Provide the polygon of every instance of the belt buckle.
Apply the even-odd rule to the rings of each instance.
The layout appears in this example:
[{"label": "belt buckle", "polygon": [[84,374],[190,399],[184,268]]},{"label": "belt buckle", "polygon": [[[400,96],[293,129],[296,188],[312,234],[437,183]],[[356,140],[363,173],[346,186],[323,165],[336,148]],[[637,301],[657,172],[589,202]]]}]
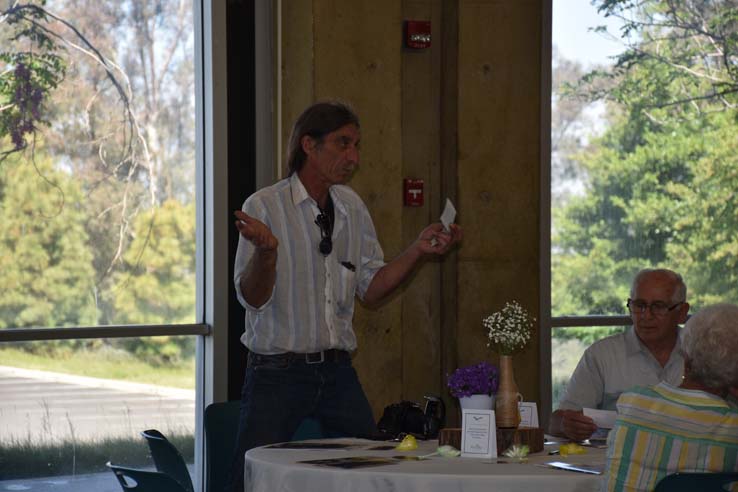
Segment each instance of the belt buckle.
[{"label": "belt buckle", "polygon": [[316,364],[323,363],[325,360],[325,351],[321,351],[317,353],[320,354],[320,358],[316,360],[312,360],[311,356],[315,354],[305,354],[306,365],[307,364]]}]

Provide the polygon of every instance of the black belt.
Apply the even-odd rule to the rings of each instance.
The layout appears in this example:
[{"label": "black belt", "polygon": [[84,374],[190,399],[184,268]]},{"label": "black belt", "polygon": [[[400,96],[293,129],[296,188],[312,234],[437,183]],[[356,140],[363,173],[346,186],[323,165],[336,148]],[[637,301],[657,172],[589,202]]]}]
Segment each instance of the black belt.
[{"label": "black belt", "polygon": [[329,349],[311,353],[298,353],[290,352],[268,355],[249,352],[249,364],[258,364],[264,361],[274,360],[292,362],[303,362],[307,364],[317,364],[325,362],[336,362],[344,360],[350,360],[350,352],[338,349]]}]

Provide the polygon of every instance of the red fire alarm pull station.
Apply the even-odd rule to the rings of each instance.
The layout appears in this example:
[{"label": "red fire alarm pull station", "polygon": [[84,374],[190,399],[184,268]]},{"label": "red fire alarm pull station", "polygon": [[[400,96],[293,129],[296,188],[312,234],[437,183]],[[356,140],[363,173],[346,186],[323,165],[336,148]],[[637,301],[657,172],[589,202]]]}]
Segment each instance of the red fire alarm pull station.
[{"label": "red fire alarm pull station", "polygon": [[417,21],[407,20],[405,23],[406,44],[408,48],[419,49],[429,48],[431,45],[431,21]]},{"label": "red fire alarm pull station", "polygon": [[421,179],[414,179],[404,178],[404,205],[416,207],[422,206],[424,201],[423,192],[424,181]]}]

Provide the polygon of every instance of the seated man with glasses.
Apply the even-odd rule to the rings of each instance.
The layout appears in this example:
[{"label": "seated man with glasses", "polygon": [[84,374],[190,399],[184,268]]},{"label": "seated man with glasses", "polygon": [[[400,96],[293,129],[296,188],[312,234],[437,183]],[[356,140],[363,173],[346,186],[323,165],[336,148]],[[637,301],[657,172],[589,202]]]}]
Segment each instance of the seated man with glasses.
[{"label": "seated man with glasses", "polygon": [[371,408],[352,366],[350,353],[356,349],[356,338],[352,325],[355,296],[371,305],[383,300],[402,283],[425,256],[442,256],[461,239],[461,229],[452,223],[447,230],[440,222],[428,225],[403,253],[386,264],[368,209],[356,192],[346,185],[359,165],[360,130],[358,117],[348,106],[335,102],[322,102],[308,107],[295,121],[287,151],[288,177],[251,195],[235,214],[240,235],[234,270],[234,279],[238,299],[246,310],[245,332],[240,339],[249,350],[232,478],[232,490],[243,491],[244,452],[254,447],[289,440],[304,418],[309,416],[319,420],[326,431],[346,436],[372,437],[377,431]]},{"label": "seated man with glasses", "polygon": [[689,305],[686,301],[686,285],[679,274],[667,269],[643,269],[635,276],[627,304],[634,325],[625,332],[608,337],[596,342],[585,351],[570,380],[557,410],[553,413],[549,427],[549,433],[577,440],[587,439],[598,429],[592,419],[583,415],[582,408],[616,410],[615,403],[622,392],[636,385],[652,385],[664,381],[677,386],[680,382],[683,370],[683,359],[680,353],[680,334],[679,325],[687,320]]}]

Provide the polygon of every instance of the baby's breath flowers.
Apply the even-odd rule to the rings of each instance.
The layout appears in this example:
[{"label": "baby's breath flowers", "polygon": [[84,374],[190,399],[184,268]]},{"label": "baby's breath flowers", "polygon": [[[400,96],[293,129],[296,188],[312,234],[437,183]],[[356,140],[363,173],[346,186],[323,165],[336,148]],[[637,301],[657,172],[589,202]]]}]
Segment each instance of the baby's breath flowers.
[{"label": "baby's breath flowers", "polygon": [[488,331],[488,341],[487,346],[491,348],[502,355],[511,355],[523,349],[531,338],[535,320],[517,301],[513,300],[512,302],[507,302],[501,310],[483,318],[483,325]]}]

